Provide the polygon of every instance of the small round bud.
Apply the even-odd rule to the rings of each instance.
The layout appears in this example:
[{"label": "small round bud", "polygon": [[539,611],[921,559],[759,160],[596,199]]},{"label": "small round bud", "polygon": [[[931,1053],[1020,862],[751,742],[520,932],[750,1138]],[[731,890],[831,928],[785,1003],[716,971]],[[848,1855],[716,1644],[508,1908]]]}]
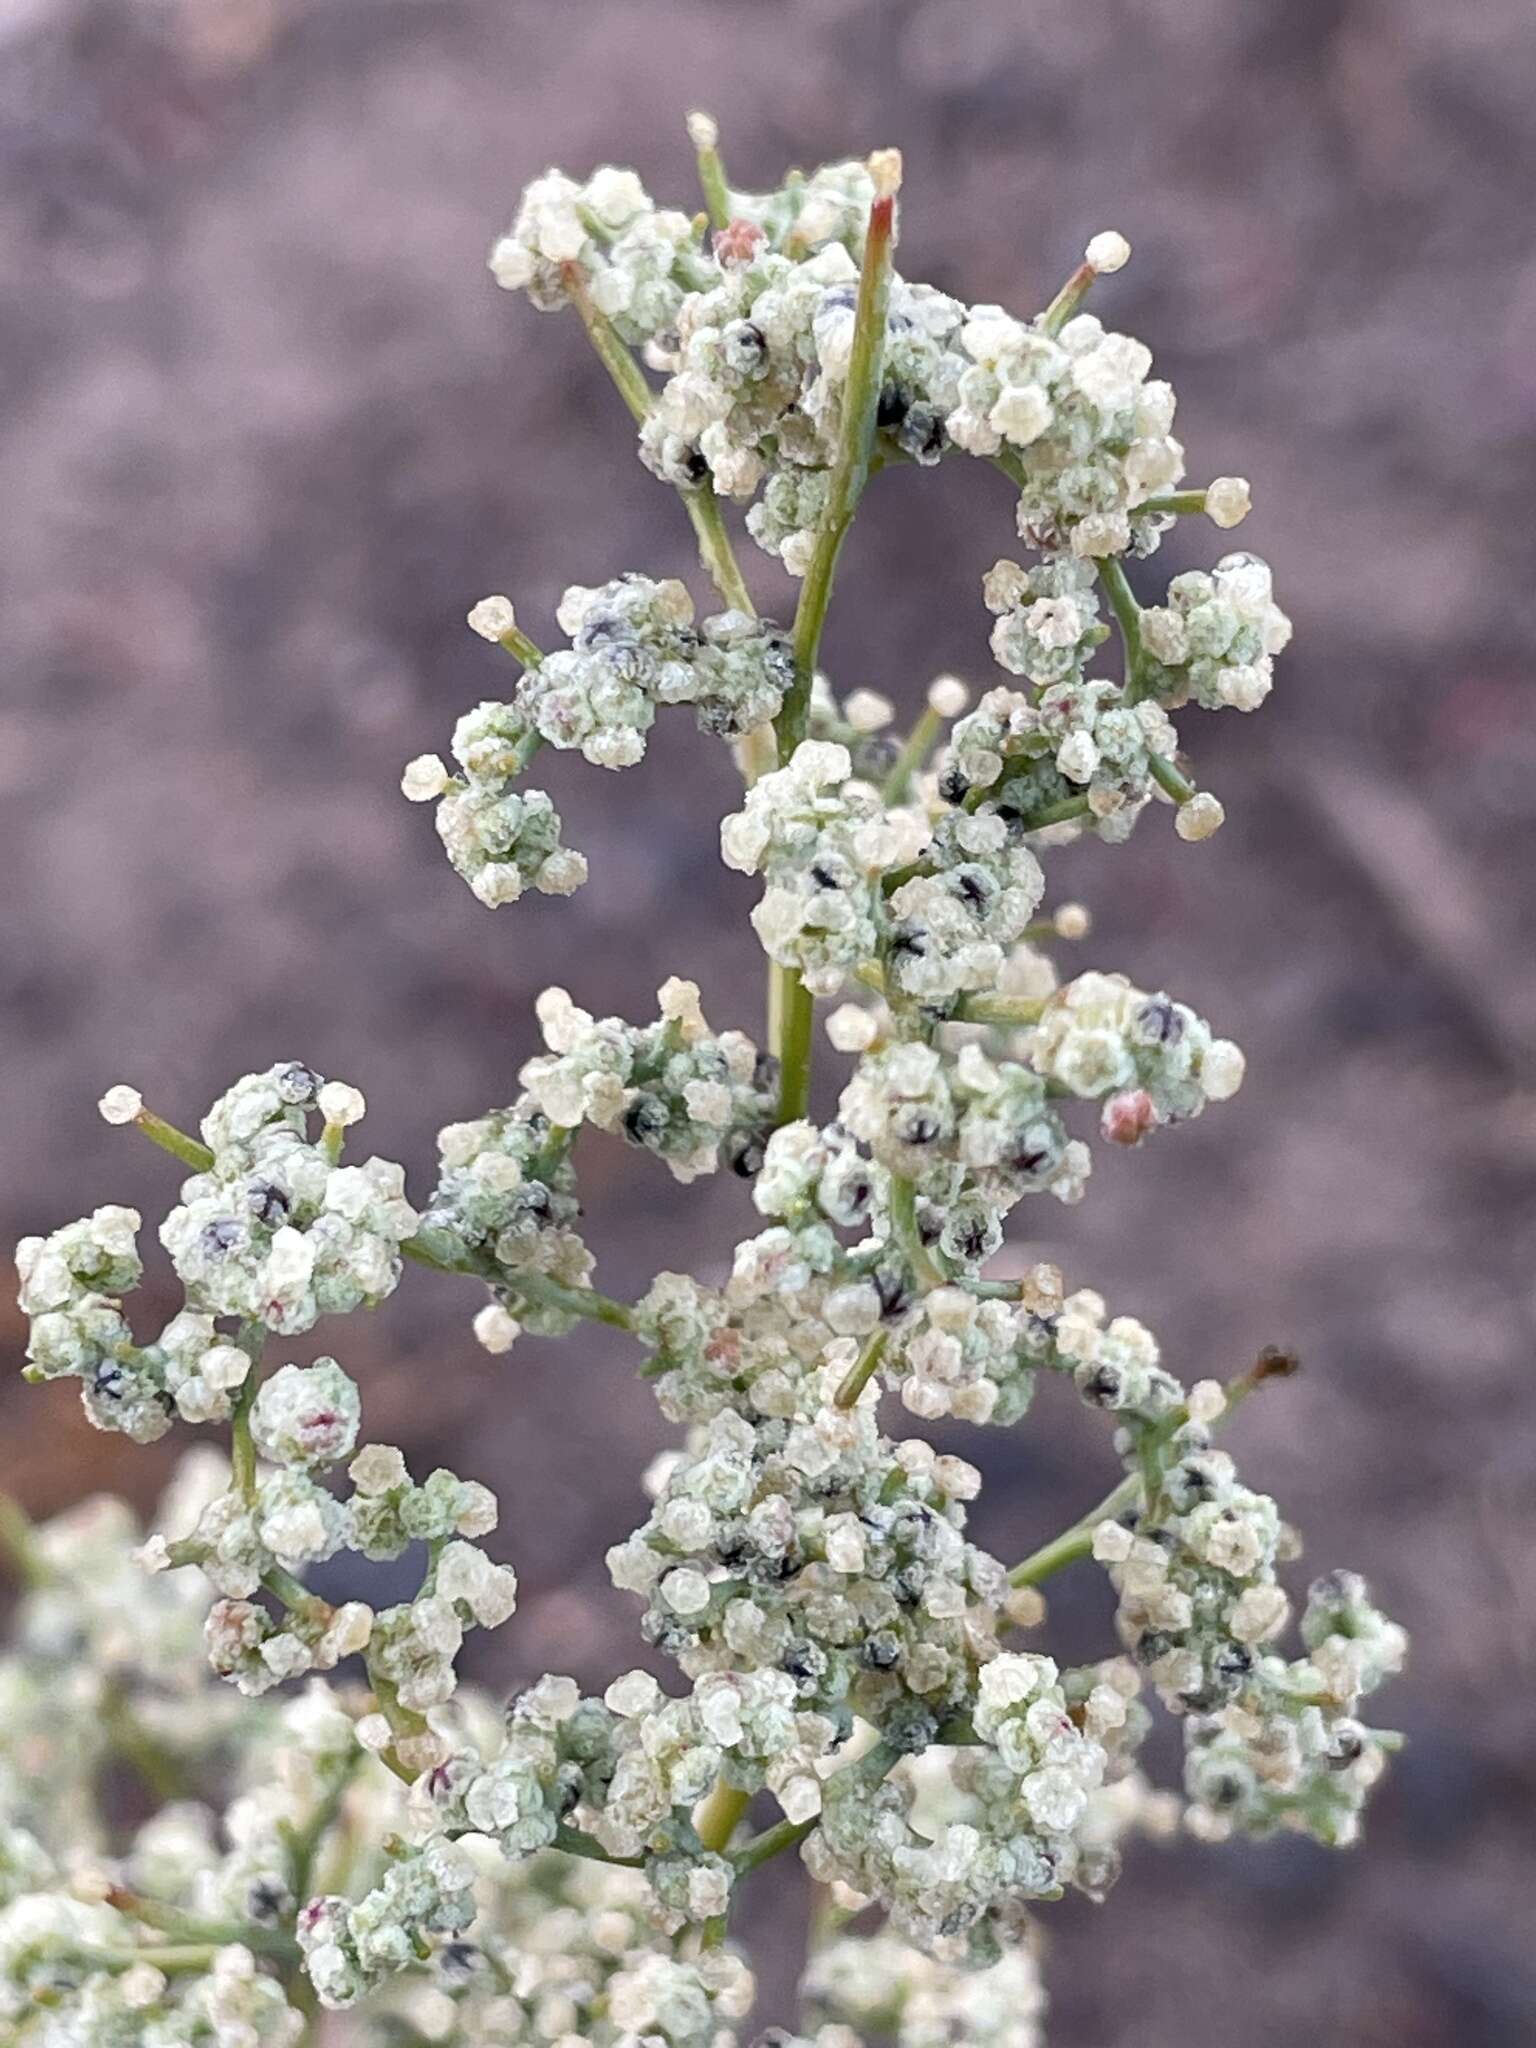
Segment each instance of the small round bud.
[{"label": "small round bud", "polygon": [[501,1304],[493,1302],[483,1307],[473,1318],[472,1329],[477,1342],[488,1352],[494,1355],[503,1354],[510,1350],[521,1332],[521,1325]]},{"label": "small round bud", "polygon": [[1251,509],[1251,492],[1247,478],[1232,476],[1215,478],[1207,488],[1205,495],[1205,510],[1208,517],[1217,527],[1225,529],[1235,527],[1245,519]]},{"label": "small round bud", "polygon": [[358,1089],[342,1082],[329,1082],[319,1090],[317,1100],[318,1106],[327,1125],[335,1127],[347,1127],[360,1121],[366,1110],[365,1098]]},{"label": "small round bud", "polygon": [[450,779],[446,766],[437,754],[425,753],[411,759],[402,773],[400,787],[407,800],[418,803],[432,801],[444,792]]},{"label": "small round bud", "polygon": [[467,622],[473,632],[493,643],[499,642],[506,633],[515,630],[516,622],[514,609],[509,599],[502,595],[493,595],[480,600],[467,615]]},{"label": "small round bud", "polygon": [[126,1084],[118,1084],[109,1088],[96,1105],[102,1118],[110,1125],[127,1125],[135,1121],[143,1110],[143,1100],[139,1092]]},{"label": "small round bud", "polygon": [[717,147],[719,139],[718,123],[712,116],[700,110],[693,110],[686,115],[686,127],[690,142],[697,151],[712,150]]},{"label": "small round bud", "polygon": [[1136,1146],[1151,1131],[1156,1128],[1160,1120],[1151,1096],[1145,1089],[1132,1089],[1115,1094],[1105,1101],[1101,1114],[1101,1130],[1107,1141],[1125,1146]]},{"label": "small round bud", "polygon": [[1227,1100],[1238,1091],[1244,1079],[1246,1064],[1241,1048],[1229,1039],[1214,1039],[1205,1050],[1201,1060],[1200,1081],[1208,1098],[1213,1101]]},{"label": "small round bud", "polygon": [[1180,837],[1190,843],[1207,839],[1220,829],[1225,817],[1223,806],[1216,797],[1208,792],[1198,792],[1176,810],[1175,829]]},{"label": "small round bud", "polygon": [[1019,1628],[1031,1628],[1039,1626],[1046,1617],[1046,1603],[1044,1595],[1035,1587],[1025,1586],[1011,1589],[1004,1602],[1004,1611],[1010,1624]]},{"label": "small round bud", "polygon": [[850,694],[844,705],[844,712],[848,723],[858,734],[867,735],[879,732],[891,723],[894,717],[894,708],[889,699],[871,689],[859,689]]},{"label": "small round bud", "polygon": [[927,692],[927,705],[938,716],[949,719],[960,717],[970,701],[970,693],[967,687],[958,677],[946,674],[935,678]]},{"label": "small round bud", "polygon": [[848,1003],[838,1007],[825,1020],[826,1034],[834,1049],[845,1054],[857,1054],[868,1050],[879,1034],[879,1026],[870,1011],[856,1004]]},{"label": "small round bud", "polygon": [[1213,1379],[1206,1379],[1195,1383],[1190,1390],[1187,1403],[1190,1418],[1195,1422],[1208,1425],[1218,1420],[1227,1408],[1227,1398],[1221,1383]]},{"label": "small round bud", "polygon": [[1053,923],[1056,935],[1064,940],[1077,941],[1086,937],[1091,927],[1091,916],[1086,906],[1075,902],[1070,902],[1059,907],[1054,914]]},{"label": "small round bud", "polygon": [[1103,231],[1092,237],[1085,250],[1085,262],[1098,275],[1117,273],[1130,260],[1131,246],[1125,237],[1116,231]]}]

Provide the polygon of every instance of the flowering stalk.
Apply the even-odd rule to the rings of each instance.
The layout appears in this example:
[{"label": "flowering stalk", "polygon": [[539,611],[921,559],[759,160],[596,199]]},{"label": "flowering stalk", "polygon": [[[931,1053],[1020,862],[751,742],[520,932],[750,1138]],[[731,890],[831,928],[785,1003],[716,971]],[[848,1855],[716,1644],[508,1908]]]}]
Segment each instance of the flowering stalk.
[{"label": "flowering stalk", "polygon": [[[1236,1093],[1244,1057],[1186,1003],[1109,971],[1063,972],[1055,949],[1089,930],[1081,904],[1041,912],[1056,846],[1089,832],[1116,847],[1168,796],[1180,840],[1201,842],[1222,822],[1172,715],[1259,708],[1290,630],[1262,562],[1233,553],[1141,605],[1124,572],[1186,511],[1235,526],[1249,507],[1241,477],[1185,492],[1171,396],[1142,344],[1080,310],[1089,285],[1127,260],[1122,237],[1096,234],[1066,288],[1033,320],[958,300],[894,272],[895,155],[791,174],[767,194],[730,190],[707,116],[689,123],[710,217],[656,205],[630,170],[535,179],[490,258],[496,281],[546,311],[573,303],[632,414],[642,462],[682,493],[724,610],[700,617],[683,583],[636,572],[564,591],[547,651],[493,594],[467,620],[518,672],[401,776],[482,905],[570,894],[589,872],[529,770],[548,747],[614,772],[641,760],[655,719],[688,708],[703,735],[735,748],[748,788],[719,831],[724,863],[761,881],[751,923],[770,965],[770,1050],[706,1018],[697,983],[669,975],[650,1020],[597,1015],[554,987],[535,1004],[541,1042],[491,1107],[442,1129],[429,1182],[355,1146],[363,1095],[290,1059],[236,1080],[188,1136],[118,1084],[99,1107],[176,1156],[187,1174],[157,1230],[183,1299],[159,1329],[136,1328],[142,1218],[113,1204],[17,1247],[30,1380],[73,1380],[91,1423],[147,1444],[179,1425],[229,1438],[186,1457],[142,1542],[125,1507],[96,1503],[33,1528],[0,1498],[0,1537],[25,1585],[0,1680],[0,2032],[8,2039],[297,2048],[324,2009],[357,2008],[364,2034],[476,2048],[527,2013],[594,2048],[730,2048],[753,1986],[730,1926],[737,1885],[792,1848],[820,1894],[796,2048],[881,2036],[907,2048],[940,2012],[963,2048],[1037,2048],[1043,1999],[1032,1948],[1009,1933],[1070,1886],[1102,1897],[1135,1833],[1305,1833],[1345,1844],[1398,1739],[1360,1718],[1405,1643],[1351,1572],[1314,1581],[1289,1654],[1288,1532],[1214,1439],[1231,1408],[1290,1362],[1271,1355],[1229,1385],[1177,1380],[1148,1329],[1044,1262],[994,1278],[1013,1212],[1031,1197],[1082,1198],[1099,1143],[1123,1155]],[[384,1301],[416,1266],[456,1276],[473,1294],[472,1334],[492,1354],[595,1324],[625,1330],[680,1446],[652,1467],[644,1516],[606,1561],[674,1681],[623,1667],[598,1693],[547,1672],[504,1707],[458,1682],[465,1636],[514,1616],[517,1575],[493,1555],[498,1506],[488,1488],[365,1437],[362,1392],[336,1356],[264,1363],[273,1347]],[[841,545],[872,470],[972,456],[1010,480],[1024,562],[999,558],[981,580],[1002,686],[938,677],[905,734],[890,698],[822,671],[821,642]],[[920,1433],[931,1422],[1017,1427],[1050,1382],[1107,1415],[1120,1477],[1096,1508],[1009,1570],[967,1533],[981,1471]],[[579,1182],[585,1125],[683,1182],[728,1170],[749,1185],[755,1226],[706,1279],[668,1269],[631,1303],[596,1289]],[[1091,1555],[1116,1593],[1115,1647],[1085,1665],[1009,1645],[1047,1620],[1036,1586]],[[800,587],[791,632],[755,612],[725,532],[722,500]],[[1155,1791],[1138,1761],[1155,1705],[1183,1729],[1181,1789]],[[809,1113],[815,999],[844,1071],[827,1121]],[[125,1836],[100,1794],[124,1763],[162,1808]],[[415,1553],[414,1592],[376,1610],[368,1595]],[[1124,647],[1119,680],[1095,672],[1113,619]],[[740,1840],[754,1799],[779,1815]]]},{"label": "flowering stalk", "polygon": [[[870,161],[877,192],[870,207],[842,411],[841,433],[814,550],[797,605],[793,638],[795,674],[775,724],[780,760],[787,761],[805,736],[811,691],[840,552],[870,472],[882,371],[901,159],[897,151],[884,151]],[[780,1123],[804,1116],[809,1100],[813,996],[793,969],[779,967],[775,1012],[778,1023],[777,1048],[781,1064]]]}]

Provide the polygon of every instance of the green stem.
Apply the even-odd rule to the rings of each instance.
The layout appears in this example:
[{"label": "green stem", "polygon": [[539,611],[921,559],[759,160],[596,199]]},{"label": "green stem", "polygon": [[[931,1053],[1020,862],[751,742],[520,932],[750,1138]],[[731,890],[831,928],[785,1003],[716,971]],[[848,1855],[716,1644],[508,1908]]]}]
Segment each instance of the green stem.
[{"label": "green stem", "polygon": [[921,771],[939,735],[943,722],[939,714],[930,707],[922,713],[902,747],[886,778],[881,791],[882,800],[887,806],[899,804],[906,799],[913,777]]},{"label": "green stem", "polygon": [[514,1273],[506,1277],[506,1285],[527,1300],[612,1327],[632,1331],[635,1323],[634,1310],[628,1305],[590,1288],[563,1285],[543,1275]]},{"label": "green stem", "polygon": [[1042,332],[1054,338],[1078,309],[1099,274],[1085,261],[1078,265],[1039,317],[1037,324]]},{"label": "green stem", "polygon": [[585,277],[577,263],[570,262],[562,265],[562,279],[581,319],[596,353],[637,423],[646,420],[652,402],[652,389],[632,355],[606,317],[593,302]]},{"label": "green stem", "polygon": [[718,147],[718,129],[712,118],[697,111],[688,117],[688,130],[695,147],[699,182],[705,201],[711,226],[719,232],[729,227],[732,215],[727,180]]},{"label": "green stem", "polygon": [[1202,514],[1206,511],[1207,493],[1203,487],[1150,497],[1134,509],[1139,514],[1170,514],[1178,516]]},{"label": "green stem", "polygon": [[236,1393],[231,1417],[231,1466],[233,1485],[247,1502],[254,1502],[257,1488],[257,1455],[251,1429],[251,1412],[260,1383],[260,1357],[265,1335],[264,1325],[248,1320],[242,1324],[235,1341],[251,1360],[250,1368]]},{"label": "green stem", "polygon": [[[563,278],[595,350],[637,424],[646,421],[654,401],[654,392],[625,344],[605,316],[593,302],[584,277],[575,263],[564,266]],[[717,497],[708,482],[679,492],[698,541],[701,563],[726,605],[755,617],[755,609],[730,544]]]},{"label": "green stem", "polygon": [[859,1358],[839,1386],[834,1398],[834,1406],[841,1409],[851,1409],[877,1369],[888,1342],[888,1331],[880,1330],[872,1335]]},{"label": "green stem", "polygon": [[696,1823],[697,1832],[704,1849],[718,1853],[724,1852],[736,1828],[750,1804],[751,1794],[720,1779],[703,1805]]},{"label": "green stem", "polygon": [[1044,806],[1031,817],[1023,822],[1021,829],[1026,833],[1045,829],[1051,826],[1076,820],[1090,814],[1091,808],[1087,794],[1062,799],[1050,805]]},{"label": "green stem", "polygon": [[526,670],[536,669],[544,659],[543,653],[529,637],[515,625],[499,636],[498,644]]},{"label": "green stem", "polygon": [[148,1138],[197,1172],[207,1172],[214,1164],[214,1154],[210,1149],[147,1109],[142,1109],[133,1120],[136,1127]]},{"label": "green stem", "polygon": [[644,1868],[644,1858],[611,1855],[592,1839],[562,1824],[557,1826],[554,1846],[564,1852],[580,1858],[626,1868]]},{"label": "green stem", "polygon": [[1149,753],[1147,758],[1149,771],[1156,782],[1175,803],[1181,806],[1189,801],[1196,793],[1195,786],[1165,757],[1155,753]]},{"label": "green stem", "polygon": [[1114,614],[1123,644],[1123,693],[1125,701],[1134,704],[1145,693],[1144,678],[1145,661],[1141,625],[1141,608],[1132,590],[1122,562],[1116,556],[1095,560],[1095,567]]},{"label": "green stem", "polygon": [[[786,764],[806,735],[812,687],[839,554],[870,471],[883,366],[895,217],[895,183],[890,181],[892,163],[888,156],[881,163],[888,185],[872,204],[866,237],[847,378],[844,386],[841,431],[813,556],[800,590],[793,630],[794,677],[775,722],[778,760]],[[778,1024],[773,1046],[781,1063],[780,1124],[802,1117],[809,1102],[813,1000],[791,969],[775,968],[771,1012]]]},{"label": "green stem", "polygon": [[780,761],[787,761],[805,736],[812,684],[840,551],[869,473],[883,369],[895,218],[895,184],[874,199],[868,223],[847,378],[844,386],[841,431],[813,556],[802,585],[794,626],[795,679],[776,720]]},{"label": "green stem", "polygon": [[1115,1518],[1140,1498],[1143,1484],[1139,1475],[1130,1475],[1119,1483],[1093,1510],[1011,1569],[1008,1575],[1010,1586],[1021,1587],[1034,1585],[1070,1564],[1091,1554],[1094,1532],[1101,1521]]},{"label": "green stem", "polygon": [[1038,1022],[1046,1007],[1045,999],[1013,997],[987,993],[979,993],[962,998],[953,1014],[957,1020],[1002,1025],[1030,1024]]},{"label": "green stem", "polygon": [[781,1821],[761,1831],[736,1852],[732,1860],[738,1875],[743,1875],[782,1852],[804,1840],[818,1824],[816,1817],[803,1822]]},{"label": "green stem", "polygon": [[627,1330],[635,1328],[633,1307],[590,1288],[565,1285],[542,1275],[504,1269],[487,1260],[456,1261],[439,1256],[420,1236],[401,1242],[402,1256],[436,1271],[475,1277],[529,1300],[584,1318]]},{"label": "green stem", "polygon": [[775,1041],[780,1067],[780,1084],[776,1123],[781,1125],[804,1118],[809,1108],[814,1032],[814,999],[793,968],[776,966],[771,970],[777,1019]]},{"label": "green stem", "polygon": [[[1103,1520],[1115,1518],[1144,1498],[1149,1490],[1147,1473],[1141,1471],[1127,1475],[1099,1504],[1008,1572],[1009,1583],[1016,1587],[1033,1585],[1091,1553],[1094,1531]],[[1225,1420],[1260,1387],[1273,1380],[1292,1376],[1299,1369],[1294,1356],[1271,1348],[1264,1351],[1252,1367],[1225,1383],[1226,1406],[1220,1419]],[[1166,1441],[1188,1418],[1187,1408],[1180,1407],[1159,1427],[1159,1438]]]},{"label": "green stem", "polygon": [[[124,1972],[147,1962],[166,1975],[178,1975],[205,1971],[211,1968],[228,1941],[203,1943],[148,1945],[127,1950],[77,1948],[71,1951],[72,1958],[92,1969],[110,1972]],[[293,1961],[299,1961],[296,1945],[293,1950]]]},{"label": "green stem", "polygon": [[890,1185],[889,1203],[892,1226],[920,1292],[926,1293],[946,1282],[948,1277],[923,1242],[917,1220],[915,1186],[909,1179],[893,1175]]},{"label": "green stem", "polygon": [[307,1900],[321,1843],[336,1821],[345,1795],[363,1759],[363,1753],[359,1748],[349,1756],[301,1828],[281,1828],[289,1854],[292,1889],[300,1906]]},{"label": "green stem", "polygon": [[726,606],[754,618],[757,614],[727,533],[719,500],[708,482],[679,494],[698,540],[701,563]]},{"label": "green stem", "polygon": [[298,1618],[312,1620],[332,1612],[329,1603],[310,1591],[299,1579],[282,1567],[274,1565],[262,1574],[261,1585]]}]

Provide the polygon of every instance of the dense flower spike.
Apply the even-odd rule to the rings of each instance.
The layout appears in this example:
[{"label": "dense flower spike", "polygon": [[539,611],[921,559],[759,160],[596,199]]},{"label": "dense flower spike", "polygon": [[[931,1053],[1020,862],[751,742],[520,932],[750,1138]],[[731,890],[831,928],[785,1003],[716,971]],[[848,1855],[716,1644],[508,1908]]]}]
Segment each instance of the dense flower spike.
[{"label": "dense flower spike", "polygon": [[[190,1451],[147,1533],[106,1500],[36,1528],[0,1497],[0,1536],[25,1584],[0,1672],[0,2032],[24,2048],[311,2048],[317,2001],[358,2048],[733,2048],[754,1985],[728,1934],[757,1866],[794,1846],[839,1919],[806,1970],[799,2048],[1039,2048],[1044,2010],[1030,1917],[1069,1886],[1102,1899],[1133,1835],[1301,1832],[1347,1844],[1397,1738],[1360,1718],[1406,1645],[1354,1573],[1318,1577],[1287,1648],[1294,1535],[1213,1438],[1228,1409],[1285,1364],[1185,1386],[1141,1322],[1006,1248],[1008,1216],[1027,1195],[1084,1196],[1092,1131],[1125,1148],[1236,1093],[1244,1057],[1183,1002],[1102,969],[1065,973],[1054,949],[1088,934],[1084,907],[1046,895],[1046,863],[1083,830],[1118,845],[1150,803],[1171,801],[1182,840],[1209,838],[1223,810],[1190,780],[1174,712],[1260,705],[1289,632],[1263,562],[1233,553],[1143,609],[1126,572],[1186,512],[1232,528],[1250,503],[1241,477],[1186,491],[1172,399],[1144,346],[1081,308],[1130,248],[1107,231],[1035,318],[962,302],[892,271],[899,158],[833,165],[754,195],[730,187],[712,120],[690,116],[706,213],[657,208],[631,170],[536,178],[490,260],[498,284],[577,314],[635,418],[643,462],[679,490],[721,607],[700,619],[684,584],[629,572],[563,592],[558,649],[543,654],[503,595],[475,602],[468,624],[520,671],[506,699],[482,702],[402,777],[481,903],[572,892],[588,872],[527,769],[544,746],[614,769],[640,762],[660,707],[689,704],[702,733],[730,743],[748,786],[718,830],[725,865],[761,883],[751,922],[771,966],[768,1044],[706,1022],[697,983],[669,975],[653,1023],[599,1016],[549,988],[510,1100],[440,1131],[435,1185],[418,1206],[390,1161],[344,1157],[364,1098],[292,1061],[236,1081],[189,1137],[118,1082],[99,1109],[174,1153],[189,1175],[158,1230],[184,1298],[157,1337],[136,1338],[124,1304],[141,1281],[139,1213],[113,1204],[17,1248],[31,1379],[76,1379],[91,1422],[147,1444],[179,1425],[217,1428],[230,1451]],[[599,1322],[637,1342],[663,1414],[685,1434],[645,1475],[650,1503],[607,1561],[675,1689],[632,1667],[593,1689],[548,1672],[501,1709],[458,1680],[465,1635],[515,1615],[517,1575],[488,1551],[498,1507],[487,1487],[368,1439],[362,1391],[337,1357],[286,1341],[390,1295],[409,1261],[470,1280],[485,1351]],[[998,559],[981,585],[1003,683],[980,694],[940,676],[907,732],[883,691],[833,684],[818,659],[839,551],[863,489],[882,467],[972,455],[1004,472],[1029,560]],[[632,1306],[596,1289],[574,1160],[588,1127],[658,1156],[680,1182],[727,1167],[747,1181],[759,1225],[708,1278],[664,1270]],[[1010,1571],[966,1533],[981,1473],[895,1423],[1017,1426],[1052,1380],[1110,1418],[1120,1484]],[[1071,1667],[1019,1641],[1045,1618],[1039,1582],[1086,1558],[1109,1574],[1120,1653]],[[758,616],[732,551],[721,500],[800,583],[790,628]],[[1136,1761],[1157,1705],[1183,1729],[1183,1792],[1154,1791]],[[826,1036],[849,1065],[812,1112],[814,999],[839,997]]]}]

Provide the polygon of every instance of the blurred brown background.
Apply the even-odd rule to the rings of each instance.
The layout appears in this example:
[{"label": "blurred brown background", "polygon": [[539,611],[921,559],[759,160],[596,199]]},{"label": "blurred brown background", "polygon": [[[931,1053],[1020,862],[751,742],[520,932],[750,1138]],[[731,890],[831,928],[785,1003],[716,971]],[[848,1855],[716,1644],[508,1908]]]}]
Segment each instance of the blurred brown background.
[{"label": "blurred brown background", "polygon": [[[1134,1158],[1104,1159],[1084,1209],[1024,1217],[1070,1274],[1156,1325],[1180,1371],[1228,1372],[1271,1340],[1300,1348],[1305,1376],[1244,1413],[1237,1446],[1308,1532],[1311,1562],[1357,1565],[1416,1634],[1412,1667],[1382,1708],[1412,1739],[1358,1850],[1142,1851],[1103,1912],[1073,1902],[1049,1914],[1057,2048],[1504,2045],[1534,2034],[1536,1523],[1531,1382],[1536,733],[1529,666],[1536,441],[1536,17],[1517,0],[461,0],[0,0],[0,640],[2,1219],[13,1237],[112,1198],[160,1212],[176,1174],[91,1107],[120,1078],[184,1123],[239,1071],[296,1056],[366,1089],[370,1145],[426,1176],[436,1126],[511,1097],[538,987],[560,977],[584,1003],[641,1017],[665,972],[696,973],[716,1022],[756,1025],[760,982],[743,885],[714,864],[729,765],[667,721],[641,773],[556,772],[553,784],[595,880],[572,904],[480,910],[395,787],[399,767],[508,673],[461,625],[475,597],[506,588],[541,636],[562,586],[631,568],[692,573],[685,522],[629,454],[629,427],[575,328],[497,294],[482,262],[523,181],[550,163],[635,162],[657,193],[693,204],[683,109],[715,110],[737,181],[894,141],[908,154],[902,268],[966,295],[1038,305],[1099,227],[1123,229],[1137,258],[1094,304],[1151,342],[1178,387],[1192,474],[1249,473],[1260,505],[1242,538],[1270,556],[1298,637],[1262,719],[1196,720],[1200,766],[1231,817],[1213,845],[1185,848],[1155,815],[1127,849],[1058,856],[1052,887],[1091,902],[1097,929],[1076,959],[1171,985],[1247,1046],[1252,1080],[1236,1103]],[[364,1377],[373,1432],[496,1483],[526,1602],[477,1667],[504,1687],[551,1666],[594,1680],[631,1661],[631,1604],[607,1588],[600,1553],[638,1518],[637,1468],[668,1434],[614,1339],[583,1336],[488,1361],[451,1284],[414,1274],[385,1313],[319,1332]],[[936,666],[988,676],[979,571],[1010,544],[1008,494],[983,470],[882,477],[852,543],[828,651],[838,674],[913,703]],[[748,1216],[738,1188],[685,1190],[600,1140],[583,1149],[590,1229],[606,1286],[629,1292],[662,1262],[711,1271]],[[1016,1556],[1097,1496],[1108,1466],[1097,1431],[1057,1399],[1014,1436],[984,1435],[980,1540]],[[147,1497],[166,1461],[85,1429],[70,1389],[0,1388],[7,1479],[40,1511],[104,1483]],[[1102,1640],[1102,1588],[1066,1580],[1054,1616],[1069,1654]],[[1153,573],[1222,551],[1206,530],[1179,536]],[[772,1955],[798,1910],[789,1874],[769,1922]],[[788,604],[773,564],[748,566],[765,606]]]}]

